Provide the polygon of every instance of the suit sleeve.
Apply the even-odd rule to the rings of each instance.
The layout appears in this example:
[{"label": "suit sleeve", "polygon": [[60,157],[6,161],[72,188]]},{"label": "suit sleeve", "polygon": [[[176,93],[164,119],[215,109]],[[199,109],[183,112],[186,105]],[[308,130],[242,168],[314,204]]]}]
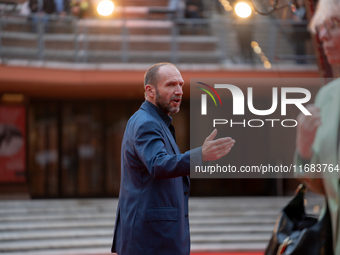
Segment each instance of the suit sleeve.
[{"label": "suit sleeve", "polygon": [[202,162],[202,151],[201,147],[188,151],[183,154],[178,154],[170,155],[165,148],[165,141],[166,137],[162,128],[158,123],[151,121],[147,121],[140,125],[135,135],[135,146],[138,157],[146,167],[149,173],[156,179],[164,179],[173,178],[181,176],[185,176],[190,174],[190,166],[195,162]]}]

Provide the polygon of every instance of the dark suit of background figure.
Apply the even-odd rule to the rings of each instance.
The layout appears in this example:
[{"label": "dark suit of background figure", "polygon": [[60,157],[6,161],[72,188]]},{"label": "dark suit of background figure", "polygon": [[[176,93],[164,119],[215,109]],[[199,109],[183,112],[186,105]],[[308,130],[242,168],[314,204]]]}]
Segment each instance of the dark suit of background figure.
[{"label": "dark suit of background figure", "polygon": [[[294,24],[293,23],[291,38],[294,45],[294,48],[295,54],[299,57],[306,55],[306,41],[310,39],[310,34],[308,30],[307,29],[307,23],[304,23],[307,21],[306,10],[303,0],[297,0],[295,4],[296,4],[296,10],[293,14],[293,18]],[[297,59],[295,63],[300,64],[306,63],[306,60],[302,59]]]},{"label": "dark suit of background figure", "polygon": [[[44,15],[47,14],[52,14],[56,13],[57,9],[56,8],[56,4],[54,0],[29,0],[29,6],[32,14],[37,14],[39,15],[34,15],[28,19],[32,21],[32,32],[36,32],[35,33],[39,31],[38,26],[38,24],[43,24],[43,31],[49,31],[49,27],[50,19],[49,15]],[[63,11],[60,10],[61,6],[58,7],[58,12],[69,12],[69,0],[63,0],[63,4],[62,5]]]},{"label": "dark suit of background figure", "polygon": [[190,255],[190,243],[188,209],[189,185],[190,159],[195,162],[202,162],[202,147],[181,154],[174,138],[169,128],[173,128],[171,124],[172,118],[150,102],[145,101],[137,112],[128,121],[122,143],[121,166],[121,184],[119,201],[117,211],[112,250],[120,255]]},{"label": "dark suit of background figure", "polygon": [[188,18],[203,18],[203,10],[204,12],[203,4],[202,0],[186,0],[185,6],[186,5],[185,13],[185,17]]},{"label": "dark suit of background figure", "polygon": [[[29,6],[32,13],[43,12],[47,14],[50,14],[55,13],[56,9],[55,1],[53,0],[41,0],[41,2],[40,4],[40,0],[29,0]],[[65,12],[69,12],[70,8],[70,5],[69,0],[63,0],[63,7]]]},{"label": "dark suit of background figure", "polygon": [[55,12],[55,4],[53,0],[41,0],[41,3],[40,0],[29,0],[29,6],[31,10],[32,13],[43,12],[49,14],[51,14]]}]

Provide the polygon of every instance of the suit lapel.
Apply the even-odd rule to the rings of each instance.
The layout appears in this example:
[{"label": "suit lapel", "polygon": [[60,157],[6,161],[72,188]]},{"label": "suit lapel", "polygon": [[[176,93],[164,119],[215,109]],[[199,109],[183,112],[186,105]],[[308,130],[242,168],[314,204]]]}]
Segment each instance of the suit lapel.
[{"label": "suit lapel", "polygon": [[177,154],[181,153],[180,152],[178,147],[169,129],[165,124],[164,122],[162,123],[161,123],[163,130],[164,130],[169,142],[170,142],[171,147],[172,147],[174,152]]},{"label": "suit lapel", "polygon": [[[173,149],[176,154],[180,154],[181,153],[176,142],[171,133],[169,129],[165,124],[164,122],[162,123],[161,124],[169,141]],[[182,176],[184,184],[188,187],[190,186],[190,180],[189,176]]]},{"label": "suit lapel", "polygon": [[166,125],[164,121],[155,110],[151,107],[145,102],[144,102],[141,107],[142,110],[144,110],[150,114],[158,120],[162,127],[171,146],[173,150],[176,154],[180,153],[179,149],[169,129]]},{"label": "suit lapel", "polygon": [[[147,112],[157,119],[161,125],[168,140],[175,154],[179,154],[181,153],[171,133],[169,128],[168,128],[163,120],[154,109],[153,109],[145,103],[144,102],[140,108],[141,109]],[[183,182],[187,185],[189,186],[190,184],[190,180],[188,176],[183,176]]]}]

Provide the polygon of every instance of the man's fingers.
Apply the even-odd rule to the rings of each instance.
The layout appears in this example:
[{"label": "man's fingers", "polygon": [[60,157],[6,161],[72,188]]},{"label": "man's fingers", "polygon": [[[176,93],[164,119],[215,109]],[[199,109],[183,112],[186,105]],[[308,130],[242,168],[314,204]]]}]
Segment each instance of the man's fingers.
[{"label": "man's fingers", "polygon": [[223,137],[225,138],[220,138],[216,140],[212,141],[212,145],[215,146],[223,146],[229,144],[234,144],[235,142],[235,140],[230,137]]},{"label": "man's fingers", "polygon": [[224,143],[229,142],[233,140],[231,137],[222,137],[224,138],[220,138],[215,140],[217,144],[222,143]]},{"label": "man's fingers", "polygon": [[231,148],[229,148],[227,149],[222,151],[217,155],[217,159],[219,159],[224,156],[228,154],[230,152]]},{"label": "man's fingers", "polygon": [[217,129],[214,129],[210,135],[204,140],[207,141],[211,141],[216,137],[217,133]]},{"label": "man's fingers", "polygon": [[217,145],[214,145],[211,150],[211,152],[219,154],[220,153],[226,150],[229,150],[234,146],[235,140],[234,140],[230,141],[230,142]]},{"label": "man's fingers", "polygon": [[233,139],[232,141],[225,143],[217,145],[216,147],[222,149],[230,148],[230,147],[234,146],[235,141]]},{"label": "man's fingers", "polygon": [[235,142],[235,140],[230,137],[225,137],[214,140],[213,140],[216,136],[217,132],[216,128],[205,140],[205,141],[202,147],[202,157],[203,161],[216,160],[227,154],[231,149],[233,146]]},{"label": "man's fingers", "polygon": [[224,151],[229,150],[230,152],[231,148],[235,145],[234,144],[230,144],[226,146],[225,146],[219,149],[222,151]]}]

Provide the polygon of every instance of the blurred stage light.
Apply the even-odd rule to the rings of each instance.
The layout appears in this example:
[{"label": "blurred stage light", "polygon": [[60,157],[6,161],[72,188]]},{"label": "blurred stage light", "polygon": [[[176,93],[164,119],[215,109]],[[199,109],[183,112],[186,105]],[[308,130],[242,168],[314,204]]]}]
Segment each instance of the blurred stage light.
[{"label": "blurred stage light", "polygon": [[112,1],[108,0],[104,0],[102,1],[98,4],[97,9],[98,13],[102,16],[107,16],[111,15],[114,9],[114,5]]},{"label": "blurred stage light", "polygon": [[226,0],[222,2],[223,6],[229,6],[230,5],[229,1]]},{"label": "blurred stage light", "polygon": [[268,59],[265,55],[264,53],[257,42],[256,41],[252,41],[251,43],[251,47],[252,47],[254,51],[261,60],[263,64],[263,66],[267,69],[271,69],[271,64]]},{"label": "blurred stage light", "polygon": [[256,41],[252,41],[251,43],[251,47],[253,48],[259,45],[258,44]]},{"label": "blurred stage light", "polygon": [[228,11],[228,12],[233,10],[232,6],[231,6],[229,1],[227,0],[219,0],[220,2],[223,6],[226,11]]},{"label": "blurred stage light", "polygon": [[224,7],[226,11],[232,11],[233,8],[231,8],[233,7],[229,5]]},{"label": "blurred stage light", "polygon": [[260,54],[262,51],[260,47],[259,46],[255,46],[253,49],[256,54]]},{"label": "blurred stage light", "polygon": [[263,62],[268,61],[268,58],[265,56],[261,56],[261,61]]},{"label": "blurred stage light", "polygon": [[270,69],[271,67],[271,63],[268,61],[264,61],[264,63],[263,64],[266,69]]},{"label": "blurred stage light", "polygon": [[238,16],[242,18],[246,18],[250,16],[252,12],[252,10],[248,3],[242,2],[238,2],[240,3],[237,3],[235,7],[235,11]]}]

